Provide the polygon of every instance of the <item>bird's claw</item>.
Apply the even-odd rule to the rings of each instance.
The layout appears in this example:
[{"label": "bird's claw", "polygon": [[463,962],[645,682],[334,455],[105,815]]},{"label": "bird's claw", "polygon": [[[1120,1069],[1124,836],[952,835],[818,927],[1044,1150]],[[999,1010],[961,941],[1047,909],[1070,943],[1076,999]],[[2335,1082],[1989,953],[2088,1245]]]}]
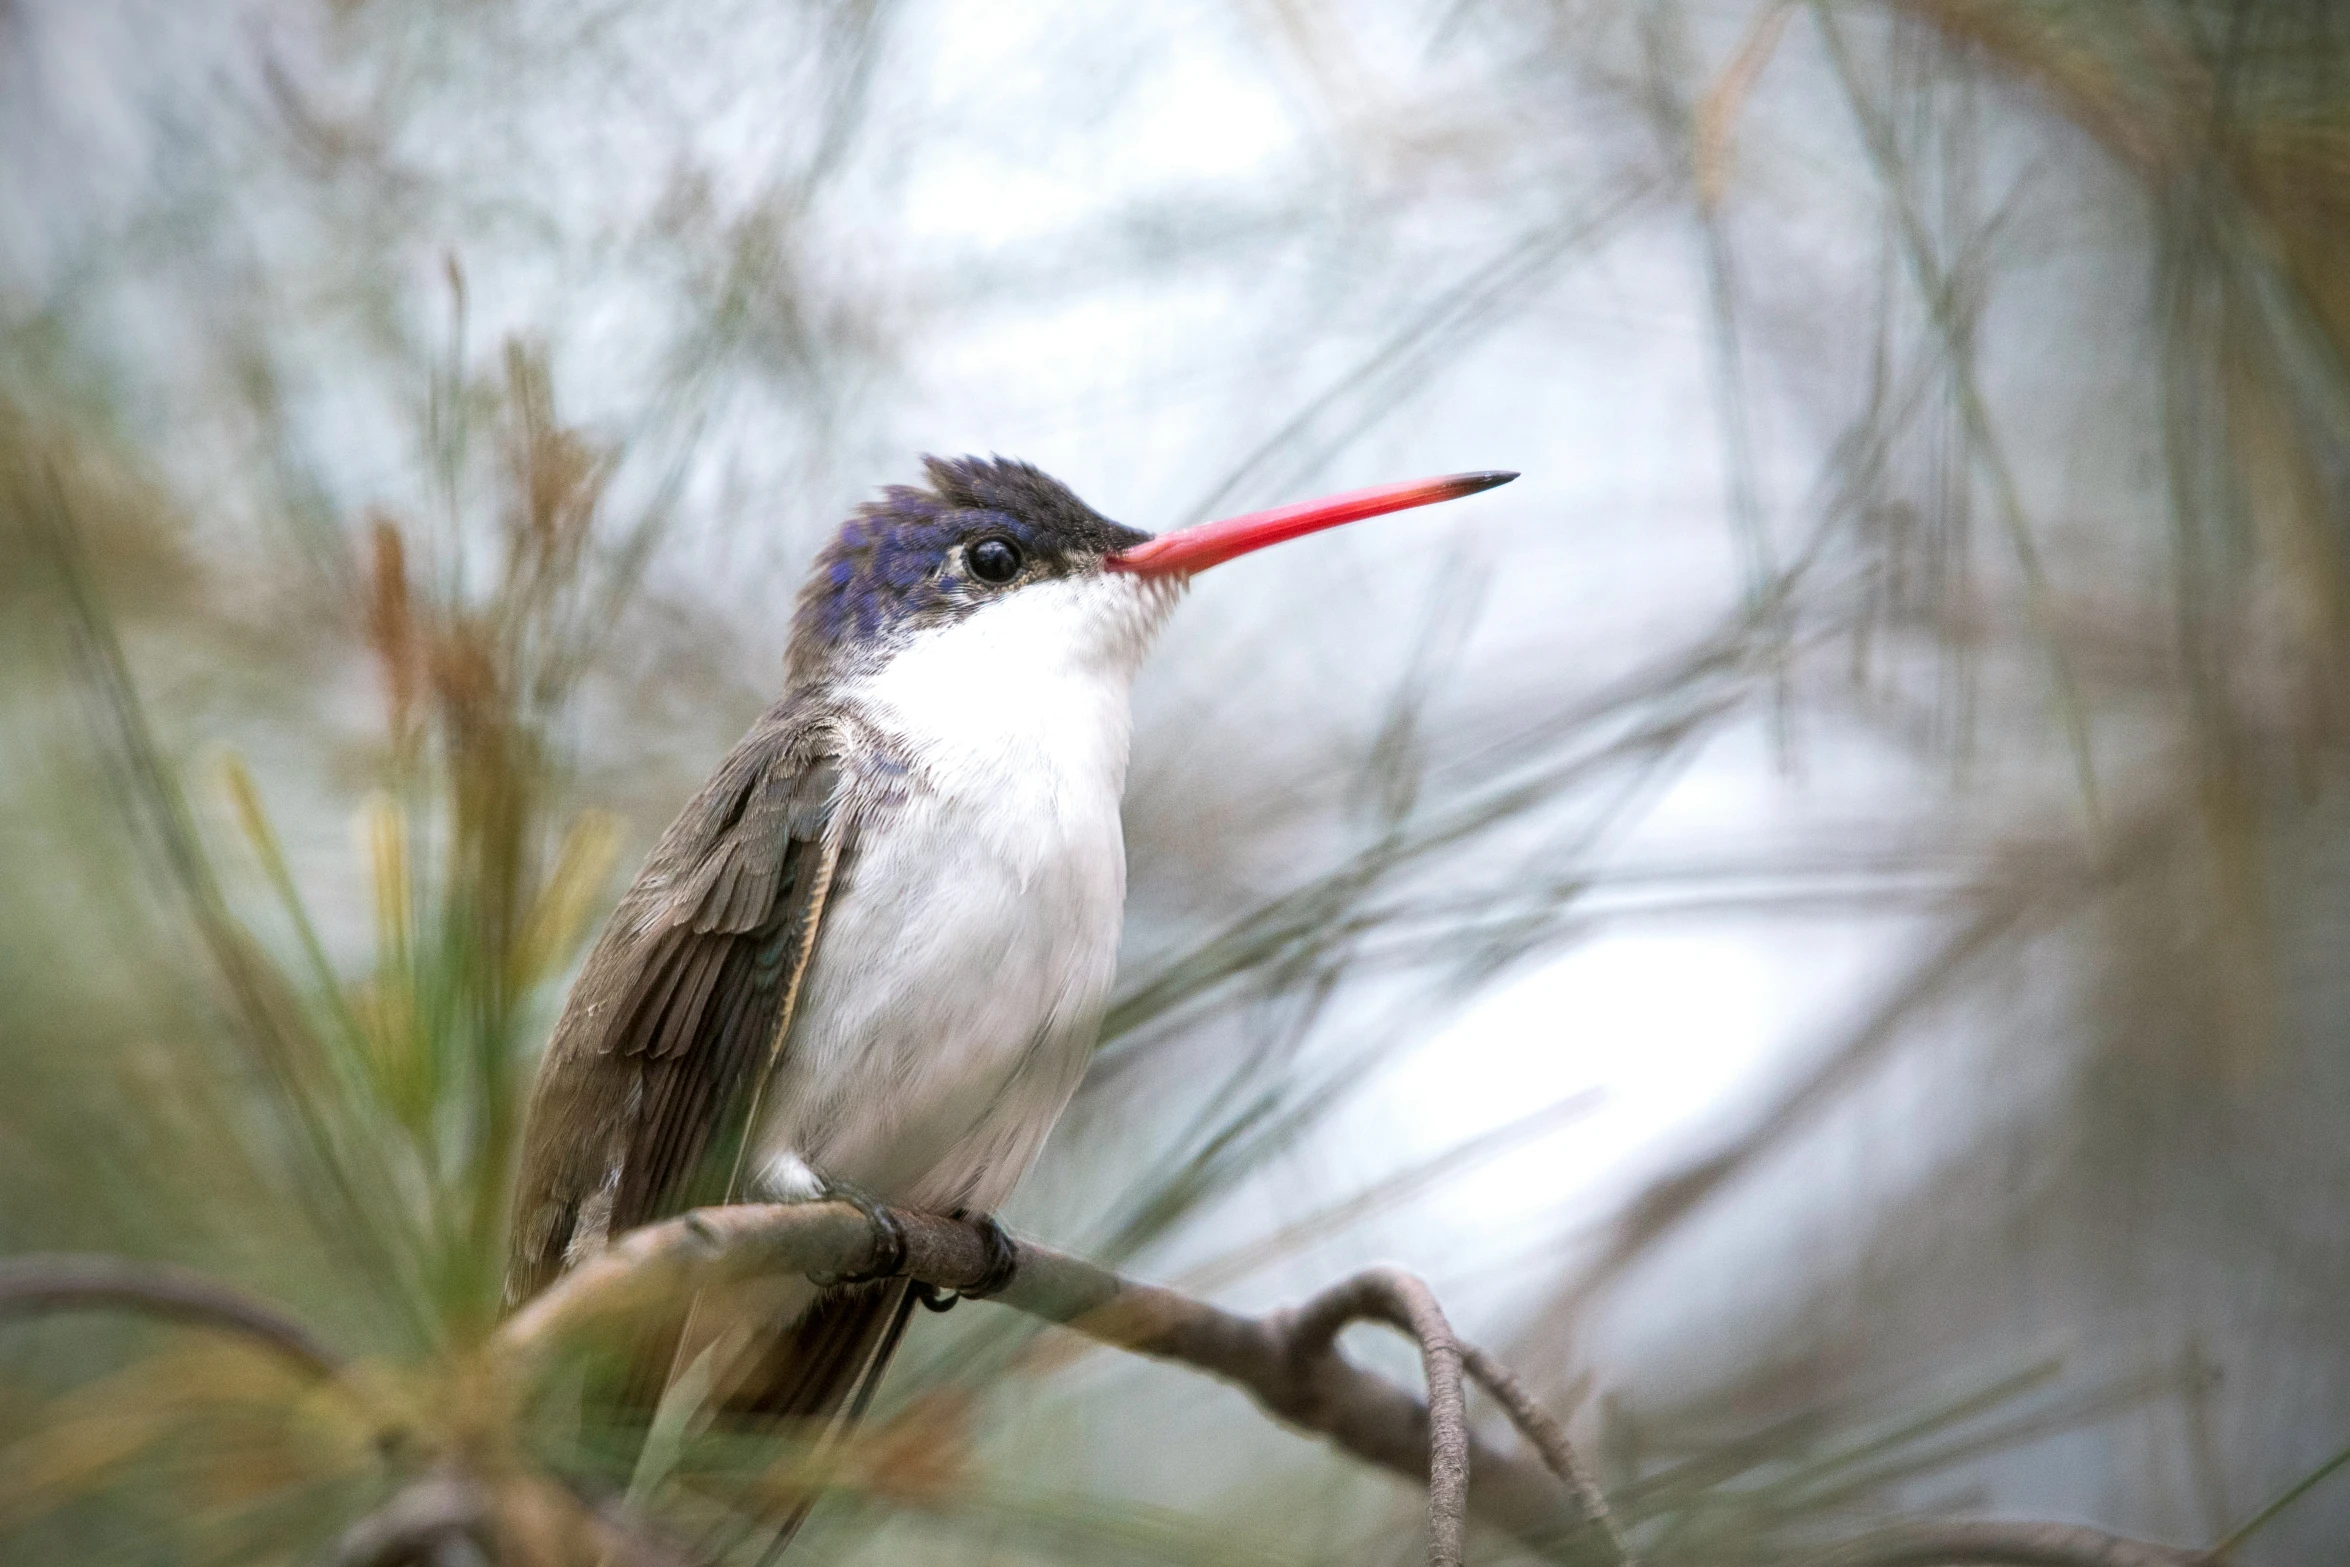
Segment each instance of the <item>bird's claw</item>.
[{"label": "bird's claw", "polygon": [[[969,1225],[980,1239],[983,1256],[981,1275],[969,1285],[952,1291],[918,1280],[911,1289],[925,1307],[940,1313],[951,1309],[961,1298],[982,1299],[998,1294],[1011,1283],[1017,1269],[1017,1248],[994,1215],[957,1209],[949,1217]],[[833,1287],[871,1283],[904,1276],[910,1253],[904,1228],[890,1209],[851,1184],[828,1181],[825,1196],[852,1205],[866,1219],[873,1233],[872,1257],[863,1268],[815,1281]]]},{"label": "bird's claw", "polygon": [[856,1188],[844,1185],[829,1185],[827,1196],[855,1207],[866,1220],[873,1233],[873,1253],[865,1267],[818,1281],[833,1286],[847,1286],[881,1281],[903,1276],[908,1262],[908,1243],[903,1227],[888,1208]]},{"label": "bird's claw", "polygon": [[969,1298],[980,1299],[998,1295],[1011,1284],[1017,1271],[1018,1257],[1016,1245],[993,1215],[983,1213],[975,1215],[960,1215],[976,1229],[981,1239],[985,1261],[981,1278],[959,1292]]},{"label": "bird's claw", "polygon": [[973,1283],[958,1290],[945,1291],[926,1283],[917,1283],[913,1290],[926,1309],[941,1312],[949,1310],[963,1298],[980,1299],[1000,1294],[1011,1282],[1017,1270],[1017,1249],[1007,1233],[991,1213],[972,1214],[966,1210],[956,1210],[951,1217],[970,1225],[980,1237],[984,1258],[982,1273]]}]

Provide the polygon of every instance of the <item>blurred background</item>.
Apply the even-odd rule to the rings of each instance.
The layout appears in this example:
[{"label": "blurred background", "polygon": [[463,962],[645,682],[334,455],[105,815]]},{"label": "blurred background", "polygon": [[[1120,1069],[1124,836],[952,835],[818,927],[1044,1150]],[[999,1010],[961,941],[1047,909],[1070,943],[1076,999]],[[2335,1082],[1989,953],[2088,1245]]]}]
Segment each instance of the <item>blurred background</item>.
[{"label": "blurred background", "polygon": [[[2350,50],[2350,16],[2328,0],[1158,0],[1115,7],[860,0],[5,0],[0,24],[0,1251],[111,1250],[198,1265],[295,1309],[429,1424],[479,1414],[463,1353],[494,1317],[517,1100],[584,940],[667,819],[776,689],[797,574],[846,509],[932,452],[1020,455],[1145,529],[1425,471],[1522,468],[1506,491],[1301,542],[1200,581],[1138,690],[1124,969],[1094,1074],[1007,1218],[1024,1233],[1249,1310],[1293,1299],[1373,1259],[1402,1261],[1565,1414],[1651,1563],[1780,1563],[1885,1519],[1962,1514],[2078,1520],[2271,1565],[2339,1559],[2350,1474],[2297,1489],[2350,1444]],[[1418,1495],[1269,1424],[1235,1391],[970,1310],[919,1322],[881,1403],[937,1438],[905,1475],[825,1506],[797,1549],[811,1561],[1415,1561]],[[234,1344],[97,1316],[0,1327],[0,1557],[25,1562],[308,1562],[397,1478],[343,1415]],[[618,1476],[666,1516],[720,1539],[768,1460],[700,1450]],[[1357,1354],[1410,1377],[1409,1346],[1362,1332]]]}]

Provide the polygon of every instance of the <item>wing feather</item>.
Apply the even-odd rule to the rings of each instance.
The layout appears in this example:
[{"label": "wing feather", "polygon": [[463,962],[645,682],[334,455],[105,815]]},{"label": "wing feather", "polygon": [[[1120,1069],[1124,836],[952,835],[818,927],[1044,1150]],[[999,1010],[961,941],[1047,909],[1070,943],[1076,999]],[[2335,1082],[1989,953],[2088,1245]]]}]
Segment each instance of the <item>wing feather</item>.
[{"label": "wing feather", "polygon": [[670,828],[611,917],[575,984],[534,1087],[526,1128],[508,1280],[508,1299],[519,1302],[551,1280],[583,1243],[726,1196],[727,1177],[760,1084],[775,1069],[838,862],[848,850],[858,806],[843,740],[836,727],[779,710],[749,734]]},{"label": "wing feather", "polygon": [[[781,1069],[789,1029],[835,879],[853,849],[854,830],[888,788],[862,789],[847,760],[852,748],[825,722],[795,722],[787,707],[752,731],[666,833],[602,933],[568,1000],[532,1094],[506,1290],[517,1303],[546,1285],[585,1244],[701,1203],[723,1200],[764,1084]],[[862,1413],[905,1328],[914,1298],[905,1280],[823,1289],[758,1347],[725,1402],[730,1415],[832,1431]],[[622,1397],[651,1405],[678,1351],[687,1311],[666,1326],[648,1324]],[[773,1520],[773,1545],[788,1539],[808,1512],[803,1502]]]}]

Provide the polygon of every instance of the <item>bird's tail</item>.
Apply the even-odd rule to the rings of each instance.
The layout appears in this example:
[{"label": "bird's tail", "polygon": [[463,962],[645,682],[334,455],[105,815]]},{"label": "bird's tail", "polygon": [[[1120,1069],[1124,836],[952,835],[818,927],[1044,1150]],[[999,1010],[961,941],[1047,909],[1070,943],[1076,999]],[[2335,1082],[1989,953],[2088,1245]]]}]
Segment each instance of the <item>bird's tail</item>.
[{"label": "bird's tail", "polygon": [[[803,1442],[811,1470],[821,1465],[866,1408],[901,1338],[916,1298],[907,1279],[816,1288],[797,1280],[719,1302],[697,1300],[666,1323],[643,1330],[617,1392],[617,1405],[651,1423],[664,1397],[682,1377],[694,1380],[715,1415],[740,1429],[788,1432]],[[759,1521],[754,1531],[767,1534],[763,1562],[780,1555],[819,1498],[814,1490]]]},{"label": "bird's tail", "polygon": [[[916,1298],[907,1279],[895,1279],[826,1288],[796,1322],[768,1343],[725,1402],[728,1413],[764,1422],[787,1422],[812,1436],[811,1452],[818,1461],[864,1412],[902,1337]],[[783,1552],[817,1500],[812,1494],[768,1526],[773,1530],[764,1559],[771,1562]]]}]

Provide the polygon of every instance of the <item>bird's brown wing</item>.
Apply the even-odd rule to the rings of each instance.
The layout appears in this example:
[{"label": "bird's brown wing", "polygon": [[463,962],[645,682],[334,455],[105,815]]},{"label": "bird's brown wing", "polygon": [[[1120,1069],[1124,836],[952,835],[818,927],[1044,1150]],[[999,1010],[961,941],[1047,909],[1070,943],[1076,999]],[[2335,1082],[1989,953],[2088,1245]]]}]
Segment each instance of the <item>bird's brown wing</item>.
[{"label": "bird's brown wing", "polygon": [[[757,1090],[769,1073],[791,1070],[784,1044],[831,890],[854,849],[855,826],[881,804],[853,778],[838,735],[779,713],[747,737],[667,832],[609,921],[572,991],[536,1083],[527,1122],[507,1289],[518,1304],[559,1275],[579,1245],[727,1197]],[[902,1333],[914,1297],[901,1279],[800,1292],[722,1395],[727,1413],[766,1424],[797,1420],[815,1436],[861,1414]],[[673,1322],[647,1325],[623,1399],[649,1404],[672,1371],[688,1302]],[[807,1508],[796,1504],[771,1521],[776,1546],[795,1531]]]},{"label": "bird's brown wing", "polygon": [[758,1086],[776,1063],[838,869],[849,851],[856,806],[840,739],[827,726],[777,713],[751,731],[669,829],[614,912],[575,984],[536,1082],[526,1123],[507,1279],[507,1298],[517,1304],[548,1284],[578,1250],[631,1227],[725,1198]]}]

